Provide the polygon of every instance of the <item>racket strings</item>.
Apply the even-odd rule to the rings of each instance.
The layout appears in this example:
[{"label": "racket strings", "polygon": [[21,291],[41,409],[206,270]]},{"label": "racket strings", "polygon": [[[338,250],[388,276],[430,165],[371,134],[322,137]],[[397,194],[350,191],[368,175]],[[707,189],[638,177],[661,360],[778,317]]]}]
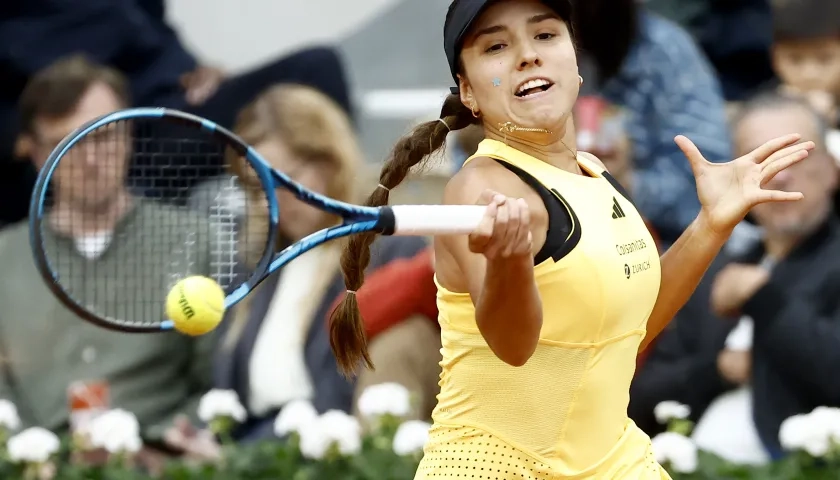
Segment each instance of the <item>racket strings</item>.
[{"label": "racket strings", "polygon": [[164,318],[164,300],[169,290],[176,282],[190,275],[204,275],[213,278],[228,292],[240,285],[242,276],[241,265],[256,264],[255,252],[264,253],[268,226],[266,193],[232,172],[250,168],[244,160],[233,168],[231,162],[239,162],[227,144],[211,133],[169,122],[134,120],[113,122],[88,134],[66,152],[49,181],[44,220],[41,225],[45,256],[61,287],[77,304],[96,315],[115,323],[143,325],[159,324]]}]

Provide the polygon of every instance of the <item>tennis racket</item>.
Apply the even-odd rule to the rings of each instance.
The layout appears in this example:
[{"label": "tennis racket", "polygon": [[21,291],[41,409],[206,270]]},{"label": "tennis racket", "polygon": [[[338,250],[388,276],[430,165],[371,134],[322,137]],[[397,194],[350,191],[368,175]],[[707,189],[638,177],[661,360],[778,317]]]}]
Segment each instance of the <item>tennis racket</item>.
[{"label": "tennis racket", "polygon": [[[39,171],[30,206],[30,239],[36,267],[56,297],[82,318],[107,329],[136,333],[172,330],[174,323],[163,315],[166,295],[175,283],[190,275],[203,275],[213,278],[226,292],[225,308],[237,304],[271,273],[317,246],[348,235],[371,232],[387,235],[430,235],[469,234],[477,228],[487,208],[483,206],[402,205],[375,208],[343,203],[306,189],[288,175],[272,168],[262,156],[235,134],[203,118],[166,108],[132,108],[108,114],[83,125],[58,144]],[[278,227],[283,209],[278,200],[277,190],[284,190],[302,201],[337,217],[336,223],[283,248],[278,245]]]}]

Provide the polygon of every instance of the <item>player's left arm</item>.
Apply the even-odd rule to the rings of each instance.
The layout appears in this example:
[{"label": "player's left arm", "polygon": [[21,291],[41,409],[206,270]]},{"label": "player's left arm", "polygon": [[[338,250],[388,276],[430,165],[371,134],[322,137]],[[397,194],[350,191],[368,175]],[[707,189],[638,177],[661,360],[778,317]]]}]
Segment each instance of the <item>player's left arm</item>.
[{"label": "player's left arm", "polygon": [[705,273],[728,239],[730,235],[718,233],[709,227],[704,216],[700,214],[669,249],[660,257],[661,275],[659,294],[647,324],[647,333],[640,346],[640,351],[645,349],[669,323],[688,300],[699,284]]}]

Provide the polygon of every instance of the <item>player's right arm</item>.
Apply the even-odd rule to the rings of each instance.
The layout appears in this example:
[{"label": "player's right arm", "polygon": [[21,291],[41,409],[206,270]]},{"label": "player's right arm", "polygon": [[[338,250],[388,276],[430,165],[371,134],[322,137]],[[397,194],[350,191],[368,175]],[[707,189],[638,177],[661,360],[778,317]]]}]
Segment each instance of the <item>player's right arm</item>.
[{"label": "player's right arm", "polygon": [[514,174],[494,162],[472,162],[450,181],[444,193],[444,203],[453,205],[476,204],[488,205],[488,210],[478,230],[470,236],[442,236],[435,239],[436,269],[438,280],[443,286],[452,291],[469,293],[476,308],[476,324],[483,337],[498,358],[512,366],[520,366],[526,363],[536,349],[542,324],[542,304],[534,277],[534,255],[544,243],[547,229],[547,213],[540,197]]}]

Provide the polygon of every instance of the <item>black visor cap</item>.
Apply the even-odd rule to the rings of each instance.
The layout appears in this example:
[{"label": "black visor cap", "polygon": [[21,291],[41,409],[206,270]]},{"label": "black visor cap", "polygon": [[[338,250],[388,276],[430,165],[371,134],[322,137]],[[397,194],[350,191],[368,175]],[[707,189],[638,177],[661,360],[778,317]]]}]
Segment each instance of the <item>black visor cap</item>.
[{"label": "black visor cap", "polygon": [[[454,0],[448,10],[444,27],[444,47],[453,80],[458,83],[457,77],[459,57],[465,36],[481,13],[496,0]],[[569,0],[544,0],[541,2],[556,12],[558,16],[567,22],[571,21],[572,8]],[[453,94],[458,94],[458,88],[454,86],[451,90]]]}]

